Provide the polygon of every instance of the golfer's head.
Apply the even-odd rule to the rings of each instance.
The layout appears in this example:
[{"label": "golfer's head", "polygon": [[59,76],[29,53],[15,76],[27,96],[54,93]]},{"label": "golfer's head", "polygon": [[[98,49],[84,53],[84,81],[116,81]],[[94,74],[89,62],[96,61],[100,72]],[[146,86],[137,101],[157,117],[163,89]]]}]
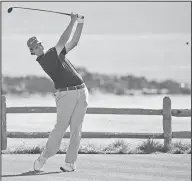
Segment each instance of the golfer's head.
[{"label": "golfer's head", "polygon": [[42,42],[39,38],[34,36],[34,37],[29,38],[28,42],[27,40],[27,45],[30,51],[31,55],[34,55],[39,56],[43,54],[44,53],[43,49],[44,51],[44,48],[42,44],[41,44]]}]

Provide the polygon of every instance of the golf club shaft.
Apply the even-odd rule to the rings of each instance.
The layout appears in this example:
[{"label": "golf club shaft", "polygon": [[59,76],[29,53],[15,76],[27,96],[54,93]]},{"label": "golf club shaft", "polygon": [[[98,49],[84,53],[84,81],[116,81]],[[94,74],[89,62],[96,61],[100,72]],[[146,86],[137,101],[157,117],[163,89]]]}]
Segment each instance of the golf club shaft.
[{"label": "golf club shaft", "polygon": [[[65,13],[54,11],[47,10],[37,9],[32,8],[18,7],[11,7],[13,8],[26,9],[40,11],[48,12],[55,13],[65,15],[71,16],[70,15],[72,14],[66,13]],[[81,17],[80,15],[79,17]],[[83,17],[82,16],[82,18],[83,18]]]}]

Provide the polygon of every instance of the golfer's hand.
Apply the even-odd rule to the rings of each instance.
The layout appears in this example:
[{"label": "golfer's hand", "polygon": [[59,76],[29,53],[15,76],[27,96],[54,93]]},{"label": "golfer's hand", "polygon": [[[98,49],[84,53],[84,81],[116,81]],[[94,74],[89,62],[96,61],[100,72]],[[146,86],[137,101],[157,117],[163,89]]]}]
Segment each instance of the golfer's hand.
[{"label": "golfer's hand", "polygon": [[79,14],[77,14],[77,22],[80,23],[84,23],[84,16],[83,16]]},{"label": "golfer's hand", "polygon": [[78,17],[77,14],[73,14],[73,11],[70,16],[71,16],[71,21],[75,22],[76,21]]}]

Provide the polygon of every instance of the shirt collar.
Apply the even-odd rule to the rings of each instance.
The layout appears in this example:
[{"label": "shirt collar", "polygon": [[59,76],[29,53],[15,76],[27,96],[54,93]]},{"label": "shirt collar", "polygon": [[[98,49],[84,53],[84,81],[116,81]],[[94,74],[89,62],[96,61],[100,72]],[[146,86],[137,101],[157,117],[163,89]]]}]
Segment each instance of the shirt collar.
[{"label": "shirt collar", "polygon": [[41,55],[36,58],[36,61],[40,61],[44,55],[44,54]]}]

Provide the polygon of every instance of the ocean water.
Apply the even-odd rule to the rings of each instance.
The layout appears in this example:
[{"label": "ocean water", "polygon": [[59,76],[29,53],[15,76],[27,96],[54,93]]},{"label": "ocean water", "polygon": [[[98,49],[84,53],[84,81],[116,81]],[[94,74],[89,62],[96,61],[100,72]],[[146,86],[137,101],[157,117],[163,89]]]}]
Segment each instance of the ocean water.
[{"label": "ocean water", "polygon": [[[162,132],[162,116],[132,115],[97,115],[87,114],[85,117],[83,127],[83,131],[112,132]],[[150,96],[118,96],[110,94],[105,94],[98,93],[89,96],[89,107],[93,107],[128,108],[137,108],[162,109],[164,95]],[[51,131],[56,121],[56,113],[40,113],[36,114],[7,114],[7,127],[8,131]],[[7,107],[32,106],[55,106],[55,102],[54,97],[50,95],[43,97],[37,95],[29,97],[19,97],[7,96],[6,101],[7,103]],[[172,109],[191,109],[191,96],[182,96],[170,95],[172,102]],[[190,130],[191,124],[191,118],[182,118],[172,117],[173,131]]]}]

